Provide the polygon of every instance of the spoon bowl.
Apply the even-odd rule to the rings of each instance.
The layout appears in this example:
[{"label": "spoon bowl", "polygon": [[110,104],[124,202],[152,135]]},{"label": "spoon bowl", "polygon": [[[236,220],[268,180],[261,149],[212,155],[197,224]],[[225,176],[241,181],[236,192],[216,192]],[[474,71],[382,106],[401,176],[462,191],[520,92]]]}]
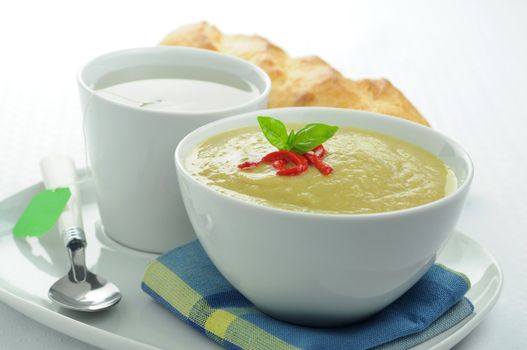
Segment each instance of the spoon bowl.
[{"label": "spoon bowl", "polygon": [[118,303],[121,299],[121,295],[119,290],[114,284],[99,276],[88,271],[85,280],[80,282],[76,282],[71,271],[66,275],[53,284],[50,289],[48,295],[51,300],[60,306],[77,311],[92,312],[100,311],[108,308]]}]

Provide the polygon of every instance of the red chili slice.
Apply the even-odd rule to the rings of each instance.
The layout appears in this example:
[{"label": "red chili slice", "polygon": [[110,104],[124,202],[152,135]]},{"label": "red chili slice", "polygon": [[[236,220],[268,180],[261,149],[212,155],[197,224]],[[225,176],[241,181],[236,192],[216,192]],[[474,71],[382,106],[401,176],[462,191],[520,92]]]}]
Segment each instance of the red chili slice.
[{"label": "red chili slice", "polygon": [[[332,173],[333,168],[321,160],[328,154],[322,144],[312,150],[301,155],[295,152],[284,150],[272,152],[263,157],[259,162],[255,162],[247,161],[238,165],[239,168],[243,170],[249,170],[254,168],[263,163],[269,164],[278,170],[275,174],[282,176],[295,176],[307,171],[309,163],[316,167],[322,175],[326,176]],[[292,163],[294,165],[287,168],[288,163]]]},{"label": "red chili slice", "polygon": [[320,146],[315,147],[312,151],[318,158],[322,159],[327,155],[327,151],[326,150],[322,144],[318,145]]},{"label": "red chili slice", "polygon": [[261,162],[255,162],[247,161],[238,165],[238,169],[239,168],[243,170],[249,170],[257,167]]},{"label": "red chili slice", "polygon": [[287,165],[287,162],[284,160],[277,160],[273,162],[271,164],[275,169],[279,170],[283,168]]},{"label": "red chili slice", "polygon": [[313,152],[306,152],[303,156],[314,166],[319,170],[322,175],[327,176],[332,173],[333,169],[332,167],[327,164],[319,157]]},{"label": "red chili slice", "polygon": [[280,151],[272,152],[268,154],[262,158],[262,162],[273,164],[274,162],[282,160],[286,162],[290,162],[294,164],[294,166],[289,168],[285,168],[285,166],[278,170],[276,174],[282,176],[293,176],[298,175],[308,170],[308,164],[307,159],[300,155],[294,152],[285,150]]}]

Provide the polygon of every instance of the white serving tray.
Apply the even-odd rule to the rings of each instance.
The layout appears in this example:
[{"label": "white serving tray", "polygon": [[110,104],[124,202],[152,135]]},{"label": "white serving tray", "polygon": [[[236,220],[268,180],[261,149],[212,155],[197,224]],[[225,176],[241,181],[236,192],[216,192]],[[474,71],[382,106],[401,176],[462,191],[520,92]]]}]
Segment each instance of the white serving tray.
[{"label": "white serving tray", "polygon": [[[121,246],[105,236],[100,228],[98,211],[95,201],[91,180],[87,178],[80,186],[83,215],[88,243],[87,262],[90,269],[115,283],[122,290],[123,300],[114,308],[103,313],[87,314],[60,309],[50,302],[47,296],[49,286],[66,273],[69,267],[65,250],[57,232],[51,232],[41,238],[15,239],[11,233],[11,229],[32,196],[42,190],[42,184],[36,184],[0,202],[0,300],[33,319],[49,327],[85,342],[104,349],[167,349],[219,349],[220,347],[179,320],[142,292],[140,285],[144,271],[148,263],[155,259],[156,255],[140,252]],[[501,291],[503,279],[501,269],[492,255],[474,240],[460,232],[455,232],[438,257],[438,262],[458,271],[464,272],[473,284],[467,295],[475,307],[475,313],[459,325],[413,348],[414,350],[431,349],[450,349],[476,327],[495,304]]]}]

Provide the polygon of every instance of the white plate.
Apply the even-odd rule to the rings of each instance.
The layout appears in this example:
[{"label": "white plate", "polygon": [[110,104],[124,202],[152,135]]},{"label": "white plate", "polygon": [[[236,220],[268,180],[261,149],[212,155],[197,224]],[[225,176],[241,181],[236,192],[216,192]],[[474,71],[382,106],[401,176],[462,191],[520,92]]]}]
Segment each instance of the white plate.
[{"label": "white plate", "polygon": [[[93,194],[92,181],[86,180],[80,185],[83,214],[88,243],[87,262],[90,269],[114,282],[122,291],[123,299],[115,308],[99,314],[84,314],[60,309],[50,302],[47,296],[49,286],[68,271],[67,256],[57,232],[51,232],[41,238],[13,239],[11,229],[32,196],[42,189],[42,183],[32,186],[5,200],[0,203],[0,300],[35,320],[87,343],[106,349],[219,349],[220,347],[177,319],[141,291],[140,285],[145,267],[157,256],[128,249],[112,241],[103,234],[98,223],[99,217]],[[475,313],[459,325],[414,348],[419,349],[449,349],[469,333],[484,317],[494,305],[498,298],[502,287],[502,272],[494,257],[484,248],[464,234],[455,233],[438,257],[438,262],[458,271],[464,272],[471,280],[472,286],[467,295],[475,307]]]}]

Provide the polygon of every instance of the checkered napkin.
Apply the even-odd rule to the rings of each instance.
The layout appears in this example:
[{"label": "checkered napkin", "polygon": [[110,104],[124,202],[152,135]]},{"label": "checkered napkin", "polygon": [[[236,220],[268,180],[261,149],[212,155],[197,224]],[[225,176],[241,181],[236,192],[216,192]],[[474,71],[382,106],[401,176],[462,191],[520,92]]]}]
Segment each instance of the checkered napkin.
[{"label": "checkered napkin", "polygon": [[147,268],[142,285],[143,290],[172,313],[204,335],[228,349],[280,350],[285,349],[333,350],[346,349],[408,349],[429,339],[453,327],[471,315],[474,307],[464,295],[471,286],[467,278],[442,266],[434,265],[415,286],[393,303],[369,319],[349,326],[333,328],[314,328],[298,326],[274,319],[261,312],[227,282],[211,262],[198,241],[193,241],[160,257]]}]

